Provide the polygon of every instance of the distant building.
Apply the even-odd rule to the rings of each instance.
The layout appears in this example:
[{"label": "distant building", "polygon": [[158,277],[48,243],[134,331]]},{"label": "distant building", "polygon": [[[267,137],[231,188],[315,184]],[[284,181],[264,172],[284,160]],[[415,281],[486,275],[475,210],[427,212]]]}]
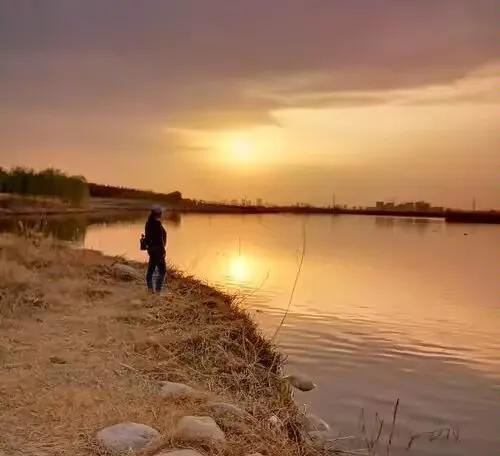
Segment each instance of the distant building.
[{"label": "distant building", "polygon": [[393,202],[376,201],[376,205],[374,208],[372,207],[371,209],[374,209],[382,211],[386,210],[388,211],[395,210],[395,206]]},{"label": "distant building", "polygon": [[397,210],[402,211],[415,211],[415,203],[413,202],[403,202],[405,203],[398,204],[396,207]]},{"label": "distant building", "polygon": [[430,203],[423,201],[417,201],[415,204],[415,210],[423,212],[430,211],[431,207]]},{"label": "distant building", "polygon": [[262,198],[257,198],[256,201],[256,206],[263,206],[263,202]]},{"label": "distant building", "polygon": [[[370,209],[375,209],[381,211],[397,211],[412,212],[416,211],[421,212],[428,212],[434,209],[431,204],[425,201],[409,202],[404,202],[397,204],[391,202],[377,201],[375,206]],[[438,210],[440,208],[435,208]]]}]

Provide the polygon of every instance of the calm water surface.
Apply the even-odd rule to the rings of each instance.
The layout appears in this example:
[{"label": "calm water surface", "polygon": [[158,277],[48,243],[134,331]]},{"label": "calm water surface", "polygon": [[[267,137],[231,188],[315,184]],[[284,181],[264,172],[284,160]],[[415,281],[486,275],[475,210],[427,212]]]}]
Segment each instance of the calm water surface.
[{"label": "calm water surface", "polygon": [[[298,266],[304,230],[306,234],[306,254],[293,302],[277,341],[288,358],[287,371],[302,372],[312,377],[319,387],[315,391],[296,394],[297,401],[329,422],[337,435],[359,435],[361,409],[369,434],[375,426],[375,412],[390,423],[395,399],[401,399],[395,440],[399,449],[390,454],[408,454],[403,448],[411,435],[450,426],[459,429],[460,442],[438,440],[431,443],[422,436],[409,454],[438,456],[451,455],[500,456],[500,282],[498,278],[500,259],[500,230],[499,226],[446,224],[438,220],[348,216],[216,215],[185,215],[167,221],[169,237],[168,257],[175,265],[214,284],[246,295],[244,304],[254,315],[265,333],[273,335],[286,309]],[[138,260],[146,260],[143,252],[138,251],[138,238],[143,229],[143,221],[91,224],[79,233],[83,246]],[[346,445],[355,448],[360,442],[347,441]]]}]

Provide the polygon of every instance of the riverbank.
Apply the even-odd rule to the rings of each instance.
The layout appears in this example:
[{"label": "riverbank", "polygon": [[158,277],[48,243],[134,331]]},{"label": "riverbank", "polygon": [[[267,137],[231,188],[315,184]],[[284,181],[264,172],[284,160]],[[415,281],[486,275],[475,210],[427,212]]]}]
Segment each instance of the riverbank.
[{"label": "riverbank", "polygon": [[[0,425],[0,454],[5,455],[105,455],[95,435],[105,427],[123,422],[135,422],[150,426],[159,432],[159,436],[143,454],[154,455],[164,448],[195,448],[203,455],[240,456],[259,452],[267,456],[327,455],[327,449],[314,449],[303,431],[304,416],[294,403],[289,383],[280,377],[283,358],[271,343],[261,336],[256,326],[232,298],[176,271],[169,271],[168,289],[162,297],[146,295],[142,281],[144,265],[106,256],[96,251],[79,250],[35,236],[26,238],[5,235],[0,238]],[[225,443],[185,439],[178,431],[178,423],[182,416],[212,416],[225,435]],[[182,383],[192,388],[185,394],[164,394],[168,382]]]}]

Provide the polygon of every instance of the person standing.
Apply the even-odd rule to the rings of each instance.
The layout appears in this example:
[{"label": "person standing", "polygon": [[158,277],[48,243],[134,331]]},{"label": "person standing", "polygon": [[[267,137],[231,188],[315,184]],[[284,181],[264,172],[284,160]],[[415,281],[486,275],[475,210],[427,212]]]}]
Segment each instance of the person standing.
[{"label": "person standing", "polygon": [[[162,210],[160,206],[154,206],[145,225],[145,231],[144,242],[146,246],[149,257],[149,261],[146,276],[146,282],[148,290],[152,293],[160,293],[164,285],[166,273],[166,255],[167,233],[161,222]],[[153,276],[156,269],[157,275],[154,285],[153,282]]]}]

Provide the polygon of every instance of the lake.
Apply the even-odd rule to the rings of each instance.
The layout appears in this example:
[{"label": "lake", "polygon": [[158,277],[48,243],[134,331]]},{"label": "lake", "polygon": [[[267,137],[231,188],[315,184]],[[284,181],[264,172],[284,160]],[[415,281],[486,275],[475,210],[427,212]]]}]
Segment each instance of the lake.
[{"label": "lake", "polygon": [[[430,434],[423,435],[414,442],[410,454],[440,456],[499,456],[500,449],[500,226],[448,224],[440,220],[360,216],[218,215],[171,215],[167,220],[169,260],[179,268],[242,297],[242,304],[253,316],[267,335],[274,336],[287,309],[294,281],[298,277],[296,289],[284,322],[275,339],[288,358],[287,371],[307,374],[319,385],[313,392],[295,394],[297,402],[330,423],[336,436],[360,435],[363,422],[368,436],[377,429],[375,414],[385,420],[384,430],[389,427],[396,398],[400,400],[394,439],[396,448],[391,454],[408,454],[404,449],[412,435],[451,427],[459,432],[459,440],[439,438],[429,441]],[[74,239],[79,245],[145,262],[147,256],[138,249],[145,218],[129,215],[127,220],[89,220],[84,217],[50,220],[41,228],[65,239]],[[356,439],[346,439],[343,444],[352,449],[362,446]],[[0,229],[9,230],[16,225],[3,222]],[[305,251],[302,267],[298,274],[304,239]]]}]

